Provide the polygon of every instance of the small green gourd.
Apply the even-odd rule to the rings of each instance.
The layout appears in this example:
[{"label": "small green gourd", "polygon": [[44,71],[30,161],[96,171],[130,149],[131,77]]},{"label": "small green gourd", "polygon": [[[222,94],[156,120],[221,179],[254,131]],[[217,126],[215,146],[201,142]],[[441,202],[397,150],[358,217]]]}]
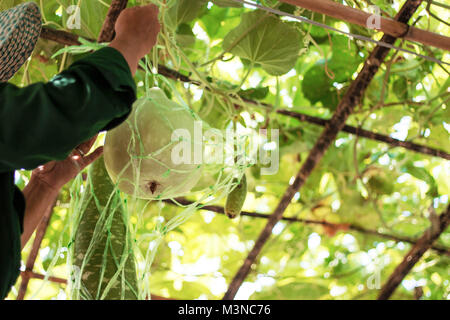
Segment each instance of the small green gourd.
[{"label": "small green gourd", "polygon": [[83,211],[76,231],[74,244],[73,259],[74,268],[80,273],[76,277],[80,277],[79,283],[75,282],[73,290],[73,299],[92,300],[134,300],[138,299],[138,290],[135,261],[131,248],[131,240],[127,232],[127,218],[119,194],[115,188],[106,170],[103,157],[99,157],[90,167],[90,176],[84,196],[82,205]]},{"label": "small green gourd", "polygon": [[245,173],[239,181],[236,177],[233,182],[239,182],[238,184],[228,195],[225,206],[225,214],[231,219],[237,217],[241,212],[246,198],[247,192],[247,185],[246,176]]}]

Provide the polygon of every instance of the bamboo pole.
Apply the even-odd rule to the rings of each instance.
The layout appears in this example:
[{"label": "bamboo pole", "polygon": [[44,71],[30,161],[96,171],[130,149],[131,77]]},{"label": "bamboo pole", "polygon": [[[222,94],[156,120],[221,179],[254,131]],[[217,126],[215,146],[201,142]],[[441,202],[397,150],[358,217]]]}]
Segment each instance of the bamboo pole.
[{"label": "bamboo pole", "polygon": [[[367,28],[368,28],[367,23],[372,14],[329,0],[281,0],[279,1],[303,8],[354,24]],[[384,33],[397,38],[401,38],[449,51],[450,49],[450,38],[439,34],[413,27],[409,27],[407,24],[385,17],[380,17],[380,25],[378,30]]]}]

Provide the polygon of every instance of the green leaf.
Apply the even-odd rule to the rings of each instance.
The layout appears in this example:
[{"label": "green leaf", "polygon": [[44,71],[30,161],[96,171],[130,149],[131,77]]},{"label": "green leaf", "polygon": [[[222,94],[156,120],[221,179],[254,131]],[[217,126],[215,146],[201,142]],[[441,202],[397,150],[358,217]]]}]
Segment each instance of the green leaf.
[{"label": "green leaf", "polygon": [[377,176],[373,176],[369,179],[368,184],[369,186],[372,191],[378,194],[386,194],[388,195],[393,193],[394,191],[394,185],[392,181],[383,177]]},{"label": "green leaf", "polygon": [[165,21],[169,27],[174,29],[181,24],[194,20],[198,15],[203,6],[206,4],[206,0],[177,0],[174,6],[170,7],[165,16]]},{"label": "green leaf", "polygon": [[318,62],[305,73],[302,83],[302,91],[305,97],[313,104],[318,102],[322,102],[323,106],[329,109],[333,110],[337,107],[338,99],[336,89],[332,86],[333,80],[329,78],[325,71],[325,60],[321,60]]},{"label": "green leaf", "polygon": [[259,64],[268,73],[275,76],[285,74],[295,66],[301,46],[301,38],[296,29],[278,18],[260,11],[254,11],[243,14],[240,25],[232,30],[225,36],[222,46],[224,50],[238,56],[242,59],[246,59],[255,64]]},{"label": "green leaf", "polygon": [[24,2],[20,0],[2,0],[0,4],[0,10],[2,11],[8,9],[9,9],[22,3]]},{"label": "green leaf", "polygon": [[295,11],[297,7],[293,5],[286,3],[281,3],[278,9],[279,10],[283,12],[285,12],[290,14],[294,14]]},{"label": "green leaf", "polygon": [[329,61],[329,65],[335,76],[334,81],[339,83],[351,80],[351,77],[358,67],[362,59],[358,54],[357,48],[354,41],[350,41],[348,37],[343,36],[339,35],[334,35],[332,38],[332,56]]},{"label": "green leaf", "polygon": [[178,26],[176,33],[176,40],[179,45],[183,47],[188,47],[192,46],[195,42],[196,38],[191,28],[188,24],[184,23],[183,23]]},{"label": "green leaf", "polygon": [[210,38],[214,38],[223,27],[221,23],[225,20],[228,14],[229,10],[215,6],[213,6],[206,15],[202,16],[201,21],[202,27],[206,32]]},{"label": "green leaf", "polygon": [[198,114],[204,121],[214,128],[220,129],[224,129],[226,125],[230,120],[228,114],[225,109],[223,104],[219,102],[218,98],[213,95],[209,94],[205,94],[205,98],[204,98]]},{"label": "green leaf", "polygon": [[73,14],[66,11],[70,6],[75,5],[80,5],[79,10],[81,18],[81,30],[73,29],[72,32],[92,38],[97,38],[100,32],[108,10],[108,7],[104,5],[98,1],[82,1],[62,0],[57,1],[62,5],[62,20],[64,24],[64,27],[66,27],[69,20],[69,16]]},{"label": "green leaf", "polygon": [[401,77],[394,81],[393,86],[393,90],[395,94],[399,99],[406,100],[408,97],[408,85],[406,77]]},{"label": "green leaf", "polygon": [[[387,84],[384,85],[384,76],[380,75],[375,77],[374,78],[369,85],[366,91],[366,97],[373,103],[377,103],[382,100],[381,99],[385,100],[388,96],[389,88]],[[383,86],[384,88],[384,94],[382,98]]]},{"label": "green leaf", "polygon": [[[314,25],[306,23],[302,23],[301,28],[311,36],[317,43],[322,44],[327,44],[328,42],[329,32],[325,29],[319,26]],[[325,24],[330,25],[336,20],[327,16],[310,11],[306,10],[302,12],[302,16],[314,21]]]},{"label": "green leaf", "polygon": [[301,300],[306,299],[310,299],[314,300],[319,299],[324,295],[328,293],[329,291],[327,287],[323,285],[314,283],[312,281],[306,282],[308,281],[302,282],[298,281],[292,277],[290,282],[288,278],[284,279],[281,283],[286,282],[289,284],[285,285],[276,285],[270,290],[266,290],[252,295],[252,299],[261,300],[268,299],[272,296],[271,292],[276,292],[276,296],[280,299],[296,299]]},{"label": "green leaf", "polygon": [[429,185],[429,189],[427,193],[427,195],[434,197],[438,197],[438,187],[435,180],[431,174],[424,168],[415,166],[410,160],[409,162],[402,166],[401,170],[402,172],[406,172],[410,174],[416,178],[425,182]]},{"label": "green leaf", "polygon": [[269,87],[265,86],[264,87],[260,87],[243,90],[238,91],[238,95],[242,97],[242,98],[254,100],[261,100],[265,98],[268,95],[269,91]]}]

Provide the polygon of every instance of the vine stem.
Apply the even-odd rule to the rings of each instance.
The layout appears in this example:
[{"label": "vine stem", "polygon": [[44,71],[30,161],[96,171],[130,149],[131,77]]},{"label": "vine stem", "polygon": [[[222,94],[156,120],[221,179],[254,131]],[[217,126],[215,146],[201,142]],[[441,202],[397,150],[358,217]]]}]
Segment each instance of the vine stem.
[{"label": "vine stem", "polygon": [[254,65],[253,61],[252,60],[251,64],[248,69],[241,81],[236,90],[237,92],[242,87],[250,74],[252,70]]},{"label": "vine stem", "polygon": [[103,24],[98,38],[98,42],[108,42],[112,41],[115,35],[114,27],[117,20],[120,14],[126,7],[128,3],[128,0],[113,0],[110,6],[105,20]]}]

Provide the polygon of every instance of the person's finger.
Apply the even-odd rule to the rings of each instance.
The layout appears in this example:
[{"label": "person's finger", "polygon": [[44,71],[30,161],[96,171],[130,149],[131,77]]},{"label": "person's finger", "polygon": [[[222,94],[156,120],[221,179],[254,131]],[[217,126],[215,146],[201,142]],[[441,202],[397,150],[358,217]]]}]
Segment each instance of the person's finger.
[{"label": "person's finger", "polygon": [[80,159],[82,159],[82,157],[80,156],[71,156],[70,158],[69,156],[70,163],[75,167],[76,171],[76,172],[80,172],[83,169],[81,165],[80,164]]},{"label": "person's finger", "polygon": [[98,135],[95,135],[95,136],[79,145],[77,148],[85,154],[87,154],[89,152],[96,140]]},{"label": "person's finger", "polygon": [[103,152],[103,147],[99,147],[87,156],[83,158],[83,166],[85,167],[92,163],[93,162],[101,156]]}]

